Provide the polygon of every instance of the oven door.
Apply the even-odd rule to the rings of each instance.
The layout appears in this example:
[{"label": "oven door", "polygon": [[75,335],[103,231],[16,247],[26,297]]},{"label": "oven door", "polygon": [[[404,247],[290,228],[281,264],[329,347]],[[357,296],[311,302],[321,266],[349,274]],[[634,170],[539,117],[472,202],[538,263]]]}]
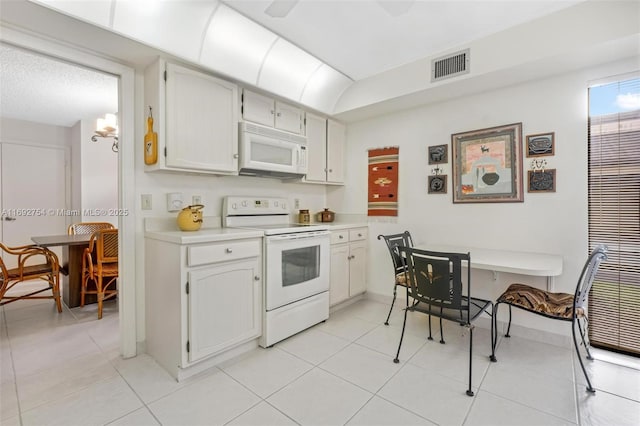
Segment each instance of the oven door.
[{"label": "oven door", "polygon": [[329,287],[329,264],[330,260],[329,251],[330,238],[328,230],[278,235],[265,237],[266,278],[265,283],[265,302],[266,310],[269,311],[293,302],[327,291]]}]

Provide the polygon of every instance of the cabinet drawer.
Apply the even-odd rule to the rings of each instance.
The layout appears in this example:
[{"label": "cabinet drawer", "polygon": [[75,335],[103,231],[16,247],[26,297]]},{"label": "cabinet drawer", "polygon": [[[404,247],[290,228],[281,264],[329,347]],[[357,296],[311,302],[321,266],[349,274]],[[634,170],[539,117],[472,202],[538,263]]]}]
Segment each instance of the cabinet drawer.
[{"label": "cabinet drawer", "polygon": [[243,241],[239,242],[233,241],[209,245],[195,246],[189,246],[187,249],[187,266],[196,266],[211,263],[228,261],[259,256],[261,247],[259,239],[254,241]]},{"label": "cabinet drawer", "polygon": [[335,231],[331,232],[331,244],[345,243],[349,241],[349,231],[347,230],[343,230],[339,231]]},{"label": "cabinet drawer", "polygon": [[357,228],[359,229],[355,229],[349,230],[349,241],[353,241],[366,240],[368,236],[368,229],[366,228]]}]

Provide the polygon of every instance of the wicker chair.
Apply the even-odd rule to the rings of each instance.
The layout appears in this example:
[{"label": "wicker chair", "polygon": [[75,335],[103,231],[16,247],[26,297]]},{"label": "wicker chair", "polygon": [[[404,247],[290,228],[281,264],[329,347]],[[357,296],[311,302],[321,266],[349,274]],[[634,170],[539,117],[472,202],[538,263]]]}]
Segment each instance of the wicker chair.
[{"label": "wicker chair", "polygon": [[[16,247],[8,247],[0,242],[0,306],[23,299],[54,299],[58,312],[62,312],[59,281],[59,261],[55,253],[46,248],[31,245]],[[15,294],[7,295],[6,293],[17,285],[32,280],[44,280],[48,286],[21,295]],[[6,267],[5,260],[10,259],[8,255],[17,256],[17,267],[10,269]],[[48,290],[52,292],[51,296],[37,295]]]},{"label": "wicker chair", "polygon": [[82,222],[78,223],[72,224],[68,227],[68,234],[71,235],[88,234],[92,234],[98,230],[107,229],[115,229],[114,225],[108,222]]},{"label": "wicker chair", "polygon": [[413,241],[409,231],[405,231],[399,234],[381,235],[377,236],[377,240],[384,239],[393,263],[394,275],[393,300],[386,320],[384,325],[389,325],[389,319],[397,297],[397,286],[407,287],[408,285],[406,281],[405,266],[399,256],[398,247],[402,246],[409,247],[413,247]]},{"label": "wicker chair", "polygon": [[[592,359],[588,343],[585,339],[586,326],[588,322],[585,307],[590,289],[601,262],[607,259],[607,246],[601,245],[596,247],[587,260],[580,275],[574,294],[562,293],[553,293],[523,284],[515,283],[510,285],[507,289],[497,300],[495,306],[496,313],[499,305],[503,303],[509,305],[509,322],[505,337],[510,337],[511,315],[511,306],[552,319],[572,322],[572,337],[579,362],[587,382],[587,391],[594,393],[595,391],[590,381],[581,356],[575,330],[577,324],[587,355],[587,359]],[[584,321],[585,328],[581,327],[580,320]],[[494,322],[498,316],[494,314]]]},{"label": "wicker chair", "polygon": [[[83,274],[80,307],[85,306],[85,294],[96,294],[98,307],[98,319],[101,319],[103,315],[103,301],[115,297],[118,292],[116,288],[116,283],[118,276],[118,229],[104,229],[93,233],[88,246],[84,251],[82,268]],[[89,281],[93,281],[95,288],[89,289]]]}]

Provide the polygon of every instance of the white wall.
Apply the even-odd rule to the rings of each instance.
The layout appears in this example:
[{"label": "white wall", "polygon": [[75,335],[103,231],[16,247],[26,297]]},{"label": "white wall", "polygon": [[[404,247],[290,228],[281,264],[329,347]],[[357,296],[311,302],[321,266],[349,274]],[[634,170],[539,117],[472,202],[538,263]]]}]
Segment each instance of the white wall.
[{"label": "white wall", "polygon": [[80,120],[79,125],[79,131],[80,141],[73,147],[79,147],[80,154],[81,196],[82,222],[109,222],[118,227],[118,222],[117,210],[118,206],[118,154],[112,151],[113,138],[99,138],[95,143],[91,141],[91,137],[94,133],[95,127],[95,120]]},{"label": "white wall", "polygon": [[[434,243],[559,254],[563,256],[563,274],[555,279],[555,291],[574,292],[577,278],[587,255],[587,146],[588,84],[590,80],[637,70],[640,62],[636,59],[628,61],[504,88],[350,124],[347,131],[348,151],[347,185],[342,188],[328,188],[328,203],[342,213],[366,214],[367,200],[367,149],[395,145],[400,146],[399,183],[399,217],[370,221],[370,254],[368,291],[388,296],[392,294],[393,278],[389,256],[383,243],[376,240],[376,235],[410,230],[416,243]],[[523,194],[526,201],[519,203],[453,204],[451,180],[451,134],[522,121],[524,135],[555,131],[555,155],[547,158],[548,168],[557,168],[557,188],[555,193]],[[512,282],[527,282],[544,289],[545,279],[500,273],[494,283],[492,273],[477,270],[472,275],[474,295],[495,299]],[[448,179],[447,195],[427,194],[427,178],[434,166],[428,166],[427,147],[442,144],[449,145],[449,163],[445,168]],[[528,314],[514,313],[514,323],[564,334],[568,332],[568,327]],[[523,157],[524,182],[530,159]]]}]

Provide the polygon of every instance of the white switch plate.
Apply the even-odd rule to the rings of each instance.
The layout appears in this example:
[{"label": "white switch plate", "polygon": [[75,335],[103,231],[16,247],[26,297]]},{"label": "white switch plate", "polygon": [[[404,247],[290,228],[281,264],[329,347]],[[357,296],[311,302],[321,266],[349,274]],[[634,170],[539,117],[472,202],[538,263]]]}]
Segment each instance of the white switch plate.
[{"label": "white switch plate", "polygon": [[144,210],[152,210],[152,195],[150,194],[141,194],[141,209]]},{"label": "white switch plate", "polygon": [[183,197],[182,193],[168,193],[167,196],[167,211],[170,212],[180,211],[183,207]]}]

